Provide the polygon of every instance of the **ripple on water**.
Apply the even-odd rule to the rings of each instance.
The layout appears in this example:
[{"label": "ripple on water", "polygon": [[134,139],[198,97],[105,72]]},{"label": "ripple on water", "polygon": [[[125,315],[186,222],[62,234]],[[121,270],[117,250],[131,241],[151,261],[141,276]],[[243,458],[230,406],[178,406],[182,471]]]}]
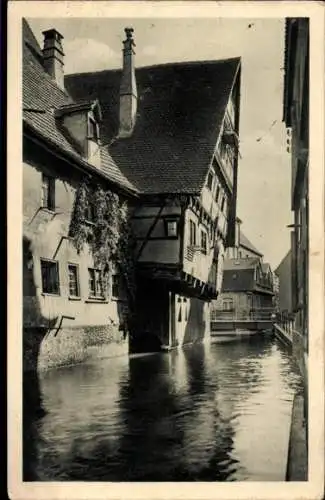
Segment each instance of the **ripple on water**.
[{"label": "ripple on water", "polygon": [[37,422],[30,418],[24,432],[25,460],[29,460],[29,479],[50,480],[121,481],[211,481],[284,480],[292,398],[301,383],[299,376],[293,371],[289,354],[275,342],[255,339],[224,344],[214,343],[207,347],[199,346],[167,354],[153,354],[149,356],[134,356],[129,359],[101,359],[96,362],[60,370],[43,375],[41,382],[41,394],[47,414]]}]

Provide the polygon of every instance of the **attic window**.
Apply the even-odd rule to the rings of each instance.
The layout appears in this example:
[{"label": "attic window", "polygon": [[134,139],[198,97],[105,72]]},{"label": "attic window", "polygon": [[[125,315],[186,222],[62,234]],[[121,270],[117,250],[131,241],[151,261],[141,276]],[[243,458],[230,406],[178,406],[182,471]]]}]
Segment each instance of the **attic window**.
[{"label": "attic window", "polygon": [[96,122],[93,118],[89,117],[88,122],[88,138],[93,140],[97,143],[99,139],[98,126]]},{"label": "attic window", "polygon": [[212,190],[214,178],[214,175],[212,171],[210,170],[208,174],[207,181],[207,185],[208,189],[210,189],[211,192]]}]

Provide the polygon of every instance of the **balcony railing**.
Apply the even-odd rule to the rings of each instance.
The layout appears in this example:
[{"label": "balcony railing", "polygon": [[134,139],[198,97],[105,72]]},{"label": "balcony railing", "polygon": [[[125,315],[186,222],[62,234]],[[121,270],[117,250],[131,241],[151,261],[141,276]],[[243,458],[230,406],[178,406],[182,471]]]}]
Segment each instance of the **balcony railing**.
[{"label": "balcony railing", "polygon": [[236,309],[226,310],[216,309],[211,311],[211,321],[271,321],[275,320],[274,308],[261,308],[249,309],[240,308]]}]

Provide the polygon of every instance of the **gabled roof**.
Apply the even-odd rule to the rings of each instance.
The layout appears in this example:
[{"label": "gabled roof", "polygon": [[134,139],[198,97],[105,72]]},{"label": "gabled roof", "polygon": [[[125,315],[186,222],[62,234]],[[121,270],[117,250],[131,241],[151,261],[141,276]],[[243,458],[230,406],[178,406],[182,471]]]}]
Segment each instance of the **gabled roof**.
[{"label": "gabled roof", "polygon": [[255,268],[260,267],[265,269],[271,267],[266,263],[262,265],[258,257],[255,258],[225,259],[224,264],[222,287],[222,292],[239,292],[248,291],[262,293],[273,293],[271,287],[269,286],[262,285],[255,281],[255,274],[254,272]]},{"label": "gabled roof", "polygon": [[240,270],[255,269],[255,268],[259,263],[259,259],[257,258],[240,258],[238,259],[225,259],[224,262],[224,271],[236,270]]},{"label": "gabled roof", "polygon": [[244,259],[226,259],[224,262],[224,267],[222,285],[222,292],[232,292],[253,291],[254,287],[254,270],[259,263],[259,259],[249,258]]},{"label": "gabled roof", "polygon": [[[74,101],[67,91],[60,89],[45,70],[42,64],[41,52],[37,42],[27,22],[23,19],[23,120],[25,125],[54,148],[57,148],[71,159],[93,170],[95,169],[84,160],[74,147],[67,139],[57,121],[55,115],[55,111],[63,107],[74,105]],[[135,188],[129,180],[125,177],[109,154],[107,147],[101,147],[102,167],[100,170],[96,169],[103,176],[122,187],[136,192]]]},{"label": "gabled roof", "polygon": [[239,246],[242,246],[256,254],[261,257],[264,255],[258,250],[256,248],[244,234],[240,229],[240,235]]},{"label": "gabled roof", "polygon": [[290,248],[280,262],[275,270],[275,274],[279,275],[277,274],[280,272],[283,265],[286,265],[287,261],[291,260],[291,248]]},{"label": "gabled roof", "polygon": [[66,87],[75,99],[85,98],[90,99],[98,98],[101,103],[103,115],[102,130],[105,138],[110,145],[110,153],[114,161],[120,166],[124,173],[139,190],[145,193],[201,193],[222,125],[226,107],[240,67],[240,57],[227,60],[175,63],[140,68],[136,69],[136,76],[138,95],[137,120],[132,136],[125,139],[117,139],[119,112],[119,92],[121,77],[121,70],[116,70],[70,75],[65,78]]}]

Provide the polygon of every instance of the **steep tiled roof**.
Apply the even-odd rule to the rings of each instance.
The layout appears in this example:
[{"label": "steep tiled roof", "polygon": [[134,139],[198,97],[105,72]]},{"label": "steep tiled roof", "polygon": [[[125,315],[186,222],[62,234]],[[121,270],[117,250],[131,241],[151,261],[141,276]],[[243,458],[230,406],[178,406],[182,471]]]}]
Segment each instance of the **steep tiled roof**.
[{"label": "steep tiled roof", "polygon": [[229,269],[224,271],[223,276],[222,287],[221,292],[245,292],[254,290],[254,268],[249,268],[247,269],[231,270]]},{"label": "steep tiled roof", "polygon": [[[23,50],[23,117],[24,123],[28,126],[39,136],[55,147],[60,149],[64,153],[76,161],[92,168],[78,153],[71,143],[68,141],[55,118],[55,111],[62,106],[70,104],[74,102],[69,93],[60,89],[44,69],[42,65],[40,49],[35,38],[30,29],[28,24],[24,19],[23,28],[23,35],[24,39]],[[136,191],[131,182],[125,177],[109,154],[107,147],[101,148],[102,164],[101,172],[105,177],[123,187]]]},{"label": "steep tiled roof", "polygon": [[244,247],[262,257],[263,255],[260,251],[256,249],[256,248],[243,233],[244,232],[240,231],[240,238],[239,245]]},{"label": "steep tiled roof", "polygon": [[42,51],[35,36],[30,27],[27,21],[23,17],[22,22],[23,36],[23,40],[24,44],[27,44],[34,54],[38,59],[40,62],[42,59]]},{"label": "steep tiled roof", "polygon": [[175,193],[180,192],[197,193],[201,191],[221,128],[228,100],[240,67],[240,57],[226,60],[178,63],[173,63],[135,69],[138,93],[137,119],[134,131],[130,138],[115,140],[118,130],[119,90],[121,78],[121,70],[115,70],[66,76],[65,83],[72,96],[76,99],[87,98],[91,99],[98,98],[103,112],[103,127],[104,135],[108,142],[112,141],[110,152],[113,159],[121,168],[126,176],[144,193]]},{"label": "steep tiled roof", "polygon": [[259,258],[241,258],[237,259],[225,259],[224,262],[224,270],[241,270],[254,269],[259,262]]}]

